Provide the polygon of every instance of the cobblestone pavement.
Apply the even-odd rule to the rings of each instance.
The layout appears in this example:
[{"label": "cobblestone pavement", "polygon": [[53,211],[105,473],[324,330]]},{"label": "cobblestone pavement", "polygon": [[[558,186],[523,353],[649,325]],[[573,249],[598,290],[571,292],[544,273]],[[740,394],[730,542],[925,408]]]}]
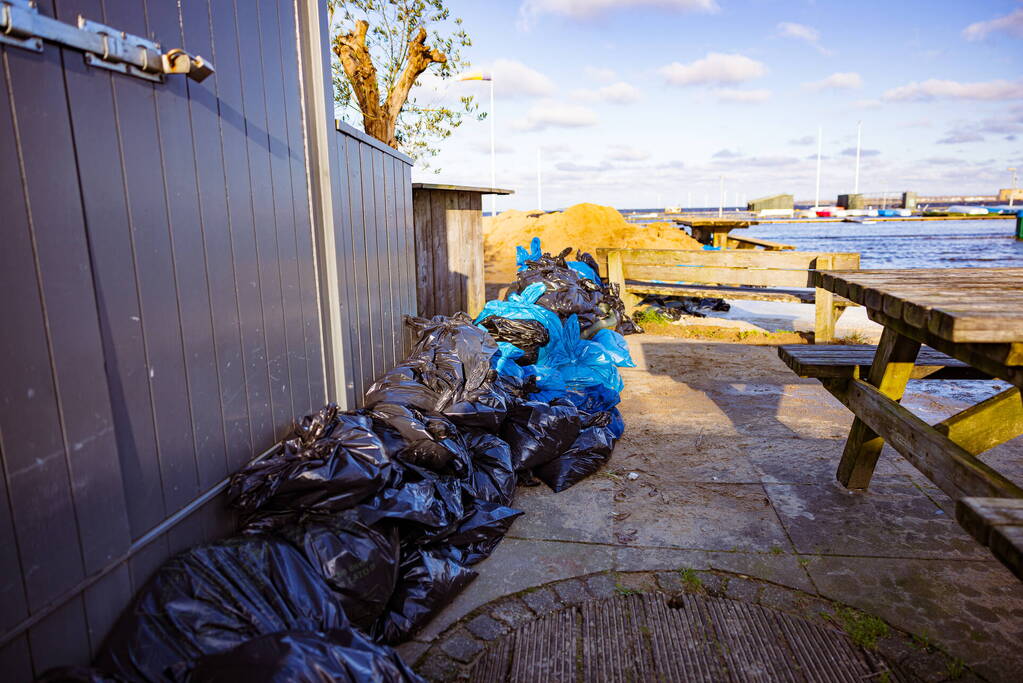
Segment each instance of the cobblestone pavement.
[{"label": "cobblestone pavement", "polygon": [[[748,602],[824,605],[846,605],[885,621],[895,636],[881,642],[889,658],[924,680],[943,680],[959,673],[993,681],[1023,680],[1023,586],[953,521],[951,502],[900,456],[886,448],[868,492],[847,492],[833,478],[852,416],[815,381],[797,379],[778,359],[774,348],[639,335],[628,338],[638,368],[625,370],[622,409],[627,431],[604,470],[558,495],[542,487],[519,489],[515,505],[525,511],[492,556],[477,566],[480,576],[400,651],[423,674],[436,680],[459,676],[493,639],[546,613],[623,590],[672,593],[686,588],[678,582],[695,571],[705,590]],[[914,381],[904,402],[930,421],[939,421],[994,388],[980,383],[943,383],[942,391]],[[1023,484],[1023,438],[984,454],[983,459],[1017,482]]]}]

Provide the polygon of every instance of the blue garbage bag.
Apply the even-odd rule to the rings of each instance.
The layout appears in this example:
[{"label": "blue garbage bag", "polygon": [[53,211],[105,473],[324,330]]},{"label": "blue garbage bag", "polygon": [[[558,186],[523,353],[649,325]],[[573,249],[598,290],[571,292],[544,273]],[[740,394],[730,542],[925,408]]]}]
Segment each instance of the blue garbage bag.
[{"label": "blue garbage bag", "polygon": [[559,371],[569,389],[583,388],[594,385],[602,385],[619,393],[624,386],[616,366],[628,367],[633,363],[623,340],[620,344],[616,338],[621,336],[607,329],[610,334],[601,335],[601,340],[581,338],[578,317],[572,314],[565,322],[561,334],[556,337],[552,334],[552,342],[540,350],[538,365],[543,364],[551,365]]},{"label": "blue garbage bag", "polygon": [[[537,260],[543,256],[540,239],[537,237],[533,237],[530,242],[530,246],[529,250],[521,246],[516,246],[516,257],[517,271],[526,270],[526,261],[533,261]],[[567,261],[567,265],[582,276],[591,280],[601,286],[602,282],[595,270],[587,263],[580,261]]]}]

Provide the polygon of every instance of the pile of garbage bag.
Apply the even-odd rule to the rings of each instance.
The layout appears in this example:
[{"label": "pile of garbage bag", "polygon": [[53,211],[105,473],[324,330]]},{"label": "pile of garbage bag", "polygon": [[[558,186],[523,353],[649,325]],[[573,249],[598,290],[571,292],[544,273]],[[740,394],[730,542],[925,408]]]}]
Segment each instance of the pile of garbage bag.
[{"label": "pile of garbage bag", "polygon": [[390,647],[409,638],[477,576],[471,566],[490,556],[521,511],[512,508],[517,483],[543,483],[557,493],[585,478],[607,461],[625,426],[617,406],[623,384],[617,368],[634,366],[622,335],[638,331],[614,291],[601,282],[593,259],[581,254],[576,262],[542,253],[536,240],[520,264],[519,283],[503,300],[489,301],[475,320],[465,314],[405,319],[416,341],[407,358],[371,385],[360,410],[342,411],[333,403],[301,419],[270,456],[249,465],[232,476],[226,495],[239,513],[240,529],[236,536],[194,547],[170,559],[154,574],[113,627],[92,668],[51,671],[49,680],[284,680],[421,681]]}]

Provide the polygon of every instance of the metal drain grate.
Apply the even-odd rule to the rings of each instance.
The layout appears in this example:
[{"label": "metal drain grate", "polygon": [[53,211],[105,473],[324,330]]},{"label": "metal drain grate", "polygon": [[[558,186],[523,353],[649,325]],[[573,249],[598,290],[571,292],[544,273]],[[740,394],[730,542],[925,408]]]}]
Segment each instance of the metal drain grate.
[{"label": "metal drain grate", "polygon": [[844,633],[771,609],[728,599],[688,595],[677,596],[669,608],[665,595],[631,595],[587,602],[538,618],[490,644],[469,671],[471,681],[529,683],[684,681],[779,681],[831,683],[840,682],[854,683],[882,679],[897,681],[903,678],[877,655],[854,644]]}]

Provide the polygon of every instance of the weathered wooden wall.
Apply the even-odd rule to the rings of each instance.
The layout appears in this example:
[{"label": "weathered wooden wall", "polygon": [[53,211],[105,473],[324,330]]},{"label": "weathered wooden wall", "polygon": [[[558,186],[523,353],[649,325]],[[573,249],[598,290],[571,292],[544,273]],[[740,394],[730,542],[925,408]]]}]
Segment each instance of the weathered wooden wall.
[{"label": "weathered wooden wall", "polygon": [[[0,45],[0,484],[0,671],[4,680],[30,680],[52,665],[88,663],[114,620],[155,569],[174,552],[233,531],[234,521],[220,494],[229,475],[276,442],[295,419],[329,399],[352,405],[367,383],[399,359],[407,342],[400,315],[415,311],[409,160],[350,130],[334,130],[329,164],[310,163],[309,97],[325,97],[327,78],[303,92],[300,66],[327,60],[326,45],[307,40],[310,22],[325,32],[325,7],[302,0],[61,0],[41,0],[40,11],[74,25],[79,15],[206,56],[217,73],[200,84],[176,75],[160,85],[86,66],[82,53],[47,44],[42,54]],[[337,236],[334,257],[345,273],[343,295],[350,327],[328,345],[323,336],[323,235]],[[333,392],[326,389],[324,358],[327,345],[351,361],[350,386]],[[325,227],[322,204],[338,208]],[[326,190],[315,185],[330,172]]]},{"label": "weathered wooden wall", "polygon": [[482,212],[482,196],[480,192],[457,189],[445,189],[415,184],[413,188],[413,208],[417,261],[417,286],[419,314],[424,316],[449,315],[462,310],[477,315],[485,303],[483,257]]},{"label": "weathered wooden wall", "polygon": [[333,184],[335,248],[340,294],[339,305],[343,328],[348,331],[343,344],[345,387],[348,406],[361,406],[365,391],[375,379],[404,359],[409,349],[409,337],[403,323],[404,315],[416,315],[415,267],[417,262],[412,224],[411,159],[348,125],[339,122],[333,141]]}]

